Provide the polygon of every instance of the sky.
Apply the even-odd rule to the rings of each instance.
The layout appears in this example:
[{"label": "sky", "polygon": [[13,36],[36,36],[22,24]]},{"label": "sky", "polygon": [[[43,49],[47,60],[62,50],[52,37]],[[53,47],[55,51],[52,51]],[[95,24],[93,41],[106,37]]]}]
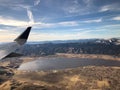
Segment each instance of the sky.
[{"label": "sky", "polygon": [[37,41],[66,40],[82,39],[99,38],[103,38],[107,39],[109,38],[120,37],[120,0],[0,0],[0,42],[8,42],[12,41],[22,32],[29,26],[32,26],[32,30],[30,34],[29,41]]}]

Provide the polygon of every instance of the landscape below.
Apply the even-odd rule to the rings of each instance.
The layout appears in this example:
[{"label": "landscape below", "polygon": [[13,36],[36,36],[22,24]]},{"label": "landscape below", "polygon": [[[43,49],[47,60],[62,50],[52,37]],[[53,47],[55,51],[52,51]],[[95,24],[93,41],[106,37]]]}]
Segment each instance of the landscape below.
[{"label": "landscape below", "polygon": [[26,56],[40,56],[53,55],[57,53],[62,53],[79,54],[96,54],[109,55],[120,56],[120,39],[113,38],[111,39],[106,40],[104,39],[94,39],[73,40],[63,41],[59,41],[43,42],[32,42],[25,45],[21,48],[16,50],[17,53],[21,53]]},{"label": "landscape below", "polygon": [[[17,57],[6,58],[1,61],[0,64],[0,90],[120,90],[120,67],[118,66],[85,66],[74,68],[68,68],[63,70],[37,71],[22,71],[17,69],[22,65],[22,64],[33,61],[38,60],[36,59],[40,58],[63,57],[72,59],[73,58],[77,58],[81,59],[85,58],[90,59],[100,59],[110,61],[118,61],[120,64],[120,49],[119,40],[114,39],[110,40],[95,40],[84,42],[70,42],[60,43],[56,42],[52,43],[48,42],[43,44],[44,43],[38,44],[40,43],[29,43],[25,45],[20,49],[16,50],[15,52],[19,53],[23,53],[23,56]],[[31,64],[31,68],[33,67]]]}]

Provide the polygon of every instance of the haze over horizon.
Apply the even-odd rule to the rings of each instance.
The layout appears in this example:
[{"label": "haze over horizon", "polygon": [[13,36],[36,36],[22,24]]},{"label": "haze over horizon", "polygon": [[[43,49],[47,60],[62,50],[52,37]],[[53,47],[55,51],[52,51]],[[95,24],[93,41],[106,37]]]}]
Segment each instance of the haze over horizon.
[{"label": "haze over horizon", "polygon": [[68,40],[79,39],[100,38],[107,38],[120,37],[120,0],[0,0],[0,42],[9,42],[15,39],[21,32],[25,30],[27,26],[31,26],[33,27],[29,38],[29,41],[39,41],[60,40]]}]

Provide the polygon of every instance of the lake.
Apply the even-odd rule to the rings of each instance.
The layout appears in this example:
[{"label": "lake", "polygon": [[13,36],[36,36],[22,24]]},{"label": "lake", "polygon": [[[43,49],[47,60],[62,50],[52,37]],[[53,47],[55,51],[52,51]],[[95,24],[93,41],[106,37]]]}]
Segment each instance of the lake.
[{"label": "lake", "polygon": [[97,59],[89,59],[77,58],[73,58],[57,57],[52,57],[48,58],[44,57],[46,58],[40,58],[34,61],[29,62],[21,64],[21,66],[17,69],[20,70],[35,71],[46,70],[44,71],[49,70],[57,70],[64,69],[75,68],[85,66],[116,66],[120,67],[120,61],[107,60]]}]

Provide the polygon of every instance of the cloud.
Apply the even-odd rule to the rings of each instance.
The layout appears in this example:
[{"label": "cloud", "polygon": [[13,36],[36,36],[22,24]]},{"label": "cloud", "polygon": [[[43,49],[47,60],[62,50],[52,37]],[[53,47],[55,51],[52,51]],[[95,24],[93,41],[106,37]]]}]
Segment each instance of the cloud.
[{"label": "cloud", "polygon": [[27,13],[28,19],[29,17],[29,23],[28,21],[29,25],[33,25],[34,24],[34,20],[32,10],[31,11],[32,6],[27,5],[23,5],[19,4],[18,7],[25,9]]},{"label": "cloud", "polygon": [[95,4],[93,4],[93,0],[83,0],[83,1],[86,5],[87,7],[91,7]]},{"label": "cloud", "polygon": [[120,11],[119,4],[120,3],[112,3],[114,4],[105,5],[101,7],[100,6],[99,12],[112,11]]},{"label": "cloud", "polygon": [[105,5],[107,6],[100,7],[102,8],[98,11],[102,12],[106,11],[111,10],[111,6],[109,5]]},{"label": "cloud", "polygon": [[[88,29],[90,30],[82,29],[84,30],[80,30],[76,32],[73,30],[72,29],[73,32],[62,33],[64,32],[64,31],[60,33],[59,32],[57,33],[52,32],[50,33],[39,33],[39,34],[35,32],[32,33],[30,38],[28,39],[31,41],[35,40],[36,41],[44,41],[59,40],[66,40],[81,39],[96,38],[98,37],[94,35],[93,34],[94,32],[98,32],[98,35],[100,31],[101,33],[101,30],[95,30],[91,29],[93,30]],[[92,35],[91,33],[92,32]]]},{"label": "cloud", "polygon": [[0,23],[1,25],[14,26],[27,26],[28,24],[28,23],[24,21],[16,20],[8,18],[7,18],[0,16]]},{"label": "cloud", "polygon": [[74,6],[72,6],[65,8],[65,12],[66,10],[67,12],[72,14],[73,13],[78,13],[80,11],[78,6],[76,5]]},{"label": "cloud", "polygon": [[111,12],[114,11],[120,11],[120,4],[119,0],[113,1],[115,0],[108,2],[109,1],[99,0],[101,1],[97,0],[99,1],[93,0],[67,0],[70,2],[65,2],[64,6],[62,7],[66,15],[67,14],[69,15],[67,16],[72,15],[72,16],[75,15],[81,15],[94,14],[95,13],[96,14],[100,12],[111,11]]},{"label": "cloud", "polygon": [[35,22],[34,24],[34,28],[50,28],[51,26],[51,28],[57,24],[53,23],[47,23],[39,22]]},{"label": "cloud", "polygon": [[69,2],[65,3],[65,5],[66,6],[62,7],[65,12],[69,14],[73,14],[81,12],[84,10],[82,6],[81,8],[81,6],[78,1],[79,0],[75,0],[71,1],[71,0]]},{"label": "cloud", "polygon": [[120,33],[120,24],[107,24],[109,25],[105,25],[101,27],[99,27],[99,29],[104,30],[111,30],[116,31],[117,29]]},{"label": "cloud", "polygon": [[34,2],[34,6],[26,5],[23,5],[19,4],[19,7],[26,9],[28,18],[29,18],[29,25],[32,26],[36,23],[35,22],[33,15],[32,8],[34,8],[35,5],[36,7],[40,2],[42,0],[35,0]]},{"label": "cloud", "polygon": [[13,1],[9,0],[0,0],[0,6],[4,6],[8,7],[9,6],[13,6],[19,3],[22,3],[22,0],[11,0]]},{"label": "cloud", "polygon": [[[79,36],[78,39],[76,35],[78,34],[68,34],[70,33],[66,34],[52,33],[38,33],[40,34],[35,33],[30,35],[32,36],[28,39],[31,41],[35,40],[36,41],[45,41],[58,40],[63,40],[76,39],[77,38],[78,40]],[[38,40],[38,38],[39,38],[39,39]]]},{"label": "cloud", "polygon": [[63,21],[63,22],[49,23],[39,22],[35,22],[34,24],[34,28],[49,28],[62,27],[68,27],[77,26],[81,24],[77,21]]},{"label": "cloud", "polygon": [[40,0],[35,0],[34,2],[34,6],[40,5],[38,4],[42,1]]},{"label": "cloud", "polygon": [[65,21],[67,22],[62,22],[58,23],[59,25],[66,26],[78,26],[80,24],[76,21]]},{"label": "cloud", "polygon": [[93,0],[69,0],[71,1],[67,0],[69,1],[63,6],[63,11],[64,9],[65,13],[72,15],[70,14],[75,15],[73,14],[82,15],[89,14],[94,12],[97,11],[98,8],[94,5]]},{"label": "cloud", "polygon": [[28,9],[27,7],[27,13],[29,20],[29,24],[32,25],[34,24],[34,20],[32,12],[29,7]]},{"label": "cloud", "polygon": [[32,24],[35,28],[51,28],[49,27],[53,28],[51,27],[64,26],[69,26],[73,25],[71,26],[77,25],[77,22],[73,21],[68,22],[64,22],[52,23],[48,23],[38,22],[34,22],[34,20],[32,16],[32,14],[28,9],[28,15],[30,20],[29,24],[27,21],[24,21],[16,20],[12,18],[8,18],[0,16],[0,23],[1,25],[12,26],[19,27],[17,26],[25,27]]},{"label": "cloud", "polygon": [[[72,32],[62,33],[57,32],[59,33],[50,32],[52,33],[41,33],[37,34],[39,33],[33,30],[32,31],[32,32],[30,36],[28,41],[45,41],[49,40],[47,41],[52,40],[68,40],[75,39],[86,38],[90,38],[90,36],[88,36],[89,32],[93,32],[89,30],[84,30],[76,32],[72,31],[74,32],[70,33]],[[10,30],[2,30],[4,29],[0,30],[0,42],[9,42],[14,40],[19,34],[18,32],[15,31],[17,30],[13,31],[15,30],[8,31]]]},{"label": "cloud", "polygon": [[28,24],[31,26],[35,24],[33,14],[31,8],[33,7],[28,5],[22,5],[20,4],[17,6],[26,10],[29,21]]},{"label": "cloud", "polygon": [[102,18],[90,20],[86,20],[85,22],[85,20],[79,21],[65,21],[53,23],[49,23],[39,22],[34,22],[34,19],[32,13],[28,8],[27,10],[28,16],[30,21],[28,21],[30,22],[17,20],[13,18],[8,18],[0,16],[0,23],[1,25],[12,26],[20,26],[25,27],[29,25],[31,25],[35,28],[52,28],[63,27],[67,27],[80,26],[81,24],[88,23],[97,23],[102,22]]},{"label": "cloud", "polygon": [[113,17],[112,20],[115,20],[120,21],[120,16],[115,16],[117,17]]},{"label": "cloud", "polygon": [[11,28],[11,30],[7,29],[0,29],[0,42],[10,42],[11,40],[11,42],[17,37],[16,34],[17,34],[16,30],[12,30]]},{"label": "cloud", "polygon": [[91,20],[83,21],[86,23],[97,23],[102,22],[102,18],[98,18],[100,19]]}]

